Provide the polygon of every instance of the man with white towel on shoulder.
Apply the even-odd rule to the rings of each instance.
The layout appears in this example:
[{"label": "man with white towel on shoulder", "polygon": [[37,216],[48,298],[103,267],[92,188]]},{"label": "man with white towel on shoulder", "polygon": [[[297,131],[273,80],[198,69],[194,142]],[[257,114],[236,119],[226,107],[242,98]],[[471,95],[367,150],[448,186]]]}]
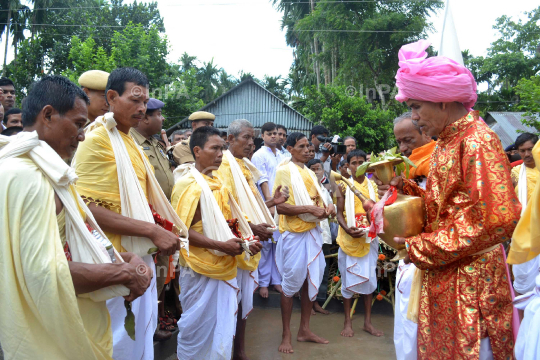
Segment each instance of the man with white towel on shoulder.
[{"label": "man with white towel on shoulder", "polygon": [[[189,255],[182,249],[180,261],[181,268],[179,278],[181,290],[180,299],[184,311],[179,323],[177,354],[179,359],[230,360],[236,329],[236,313],[241,314],[238,304],[238,297],[242,279],[237,280],[237,273],[242,270],[236,266],[239,258],[250,263],[243,251],[242,240],[250,231],[247,223],[228,189],[212,171],[222,164],[224,143],[220,131],[212,127],[200,127],[194,131],[190,140],[190,148],[196,164],[183,164],[175,170],[175,184],[172,195],[172,204],[176,212],[189,228],[190,247]],[[233,220],[233,209],[236,205],[239,215],[235,216],[239,224],[244,223],[245,228],[239,225],[238,230],[244,233],[233,235],[226,220]],[[249,246],[249,251],[255,258],[263,247],[258,241]],[[235,353],[239,351],[235,343]]]},{"label": "man with white towel on shoulder", "polygon": [[[257,183],[261,175],[247,157],[252,150],[254,142],[254,130],[252,124],[248,121],[243,119],[233,121],[228,128],[228,137],[229,149],[224,152],[223,160],[215,174],[232,195],[247,218],[253,234],[263,241],[269,241],[273,233],[277,228],[269,209],[286,201],[289,193],[278,188],[274,197],[264,201],[257,188]],[[261,256],[260,253],[246,261],[242,256],[237,257],[238,265],[237,281],[240,289],[239,308],[236,337],[233,358],[238,359],[245,359],[245,330],[247,317],[253,308],[253,295],[258,287],[258,267]],[[263,182],[260,187],[264,189],[268,188],[268,182]],[[269,189],[263,191],[269,194]]]},{"label": "man with white towel on shoulder", "polygon": [[0,339],[6,359],[111,359],[113,349],[110,319],[105,300],[124,296],[131,301],[142,295],[150,285],[151,271],[138,256],[128,253],[113,253],[111,245],[76,191],[74,184],[77,180],[74,170],[65,163],[85,138],[83,129],[87,118],[88,98],[81,89],[62,76],[45,76],[33,86],[23,104],[23,122],[26,130],[13,137],[0,136],[0,250],[0,282],[3,286],[0,295]]},{"label": "man with white towel on shoulder", "polygon": [[309,322],[313,306],[312,302],[316,299],[319,287],[323,279],[324,269],[324,256],[322,250],[322,231],[319,225],[320,221],[336,214],[333,204],[327,204],[321,190],[319,181],[314,173],[305,166],[309,155],[309,142],[304,134],[296,132],[289,135],[286,141],[287,149],[292,155],[290,160],[282,163],[278,168],[274,185],[274,192],[280,187],[288,187],[291,195],[286,203],[278,205],[277,209],[279,214],[279,227],[282,237],[276,249],[276,261],[278,269],[282,276],[282,287],[281,304],[283,328],[282,342],[278,350],[283,353],[293,353],[290,324],[294,294],[301,290],[301,299],[302,303],[300,327],[297,336],[297,341],[327,344],[328,341],[314,334],[309,327]]},{"label": "man with white towel on shoulder", "polygon": [[[160,187],[148,158],[130,135],[130,129],[137,126],[144,117],[148,100],[148,80],[141,71],[131,68],[118,68],[109,75],[106,91],[106,98],[111,112],[99,117],[86,128],[86,139],[79,148],[74,157],[75,170],[79,178],[77,182],[77,190],[85,200],[97,221],[116,249],[121,252],[128,250],[140,256],[151,269],[155,269],[152,254],[158,252],[165,256],[176,254],[179,249],[186,246],[187,229],[178,217]],[[109,300],[107,305],[110,313],[113,332],[113,356],[115,360],[154,359],[153,335],[157,324],[157,300],[155,273],[151,285],[143,296],[128,305],[120,298]],[[151,209],[150,203],[161,219],[169,222],[175,233],[155,223],[157,218]],[[128,314],[135,317],[135,331],[124,325]]]}]

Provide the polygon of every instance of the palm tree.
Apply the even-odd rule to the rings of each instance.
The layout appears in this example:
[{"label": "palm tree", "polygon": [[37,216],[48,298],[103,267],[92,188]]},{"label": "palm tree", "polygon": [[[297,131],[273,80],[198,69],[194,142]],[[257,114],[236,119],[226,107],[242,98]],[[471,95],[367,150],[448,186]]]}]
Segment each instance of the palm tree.
[{"label": "palm tree", "polygon": [[186,52],[184,52],[181,57],[180,60],[180,61],[182,65],[182,71],[184,71],[184,72],[189,70],[192,68],[196,67],[195,62],[197,59],[197,57],[195,56],[191,56]]},{"label": "palm tree", "polygon": [[219,77],[219,84],[216,96],[220,96],[237,85],[239,81],[233,76],[228,74],[223,68],[220,72]]},{"label": "palm tree", "polygon": [[[22,6],[19,0],[5,0],[0,3],[2,9],[7,9],[7,16],[3,24],[0,28],[0,36],[5,33],[5,46],[3,66],[3,76],[6,72],[7,54],[9,45],[9,37],[12,32],[14,36],[20,35],[14,31],[17,27],[17,24],[14,20],[20,21],[18,11]],[[5,11],[1,12],[5,14]],[[16,14],[15,16],[12,14]]]},{"label": "palm tree", "polygon": [[219,84],[219,80],[218,78],[219,74],[222,69],[218,68],[214,63],[214,59],[212,58],[211,62],[203,63],[203,67],[200,68],[197,75],[199,81],[199,85],[203,88],[202,92],[202,96],[203,100],[207,103],[215,98],[216,90]]}]

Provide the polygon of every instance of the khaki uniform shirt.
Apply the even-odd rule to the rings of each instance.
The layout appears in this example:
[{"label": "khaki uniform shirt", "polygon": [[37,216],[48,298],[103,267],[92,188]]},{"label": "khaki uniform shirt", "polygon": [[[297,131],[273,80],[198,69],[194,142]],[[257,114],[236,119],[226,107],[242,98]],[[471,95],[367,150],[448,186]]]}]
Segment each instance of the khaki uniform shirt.
[{"label": "khaki uniform shirt", "polygon": [[141,146],[148,157],[152,166],[155,168],[155,175],[157,180],[166,196],[169,201],[174,185],[174,179],[170,164],[165,152],[165,150],[159,141],[152,137],[150,140],[141,135],[136,129],[131,129],[130,132],[137,144]]},{"label": "khaki uniform shirt", "polygon": [[195,162],[195,160],[191,152],[190,147],[190,138],[186,139],[188,140],[184,140],[174,146],[173,153],[172,152],[173,156],[175,162],[179,165],[180,165],[191,162]]}]

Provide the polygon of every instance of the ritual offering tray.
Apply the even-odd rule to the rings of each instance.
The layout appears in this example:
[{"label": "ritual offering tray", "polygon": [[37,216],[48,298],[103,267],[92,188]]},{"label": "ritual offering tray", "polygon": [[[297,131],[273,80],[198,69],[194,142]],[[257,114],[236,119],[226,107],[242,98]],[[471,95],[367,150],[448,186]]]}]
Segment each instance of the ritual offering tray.
[{"label": "ritual offering tray", "polygon": [[[399,237],[406,238],[420,234],[423,230],[425,215],[425,209],[424,200],[420,197],[399,194],[396,189],[396,194],[392,196],[391,201],[386,201],[383,212],[383,230],[377,234],[382,241],[392,248],[398,251],[398,255],[396,259],[403,258],[406,254],[404,245],[398,244],[394,241],[394,237]],[[399,175],[404,172],[408,175],[410,166],[415,166],[409,159],[402,155],[396,153],[396,147],[378,156],[371,153],[371,161],[363,163],[357,170],[357,177],[369,172],[373,172],[384,185],[389,185],[395,174]],[[336,181],[342,180],[362,202],[364,208],[369,214],[375,203],[357,190],[349,180],[344,178],[336,172],[332,172],[331,177]],[[374,220],[369,217],[370,222]]]}]

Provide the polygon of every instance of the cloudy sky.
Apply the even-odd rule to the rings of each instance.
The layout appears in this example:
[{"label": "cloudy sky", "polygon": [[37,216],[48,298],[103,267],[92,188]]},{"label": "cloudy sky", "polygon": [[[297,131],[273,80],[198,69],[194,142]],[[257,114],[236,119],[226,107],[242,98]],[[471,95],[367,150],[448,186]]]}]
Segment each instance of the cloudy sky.
[{"label": "cloudy sky", "polygon": [[[292,61],[292,51],[285,45],[284,34],[281,30],[281,14],[274,9],[269,0],[158,0],[159,7],[165,21],[166,30],[172,49],[170,60],[177,60],[184,51],[195,56],[202,61],[209,61],[214,59],[214,63],[223,68],[232,75],[236,75],[242,70],[251,72],[258,77],[262,77],[266,74],[273,76],[280,75],[286,77]],[[496,3],[491,0],[451,0],[455,24],[461,48],[468,49],[475,55],[484,55],[491,42],[496,39],[496,33],[492,28],[496,18],[504,14],[518,18],[525,11],[529,11],[539,5],[537,0],[520,0]],[[429,38],[437,49],[440,41],[439,32],[442,28],[443,11],[431,18],[436,30]]]}]

